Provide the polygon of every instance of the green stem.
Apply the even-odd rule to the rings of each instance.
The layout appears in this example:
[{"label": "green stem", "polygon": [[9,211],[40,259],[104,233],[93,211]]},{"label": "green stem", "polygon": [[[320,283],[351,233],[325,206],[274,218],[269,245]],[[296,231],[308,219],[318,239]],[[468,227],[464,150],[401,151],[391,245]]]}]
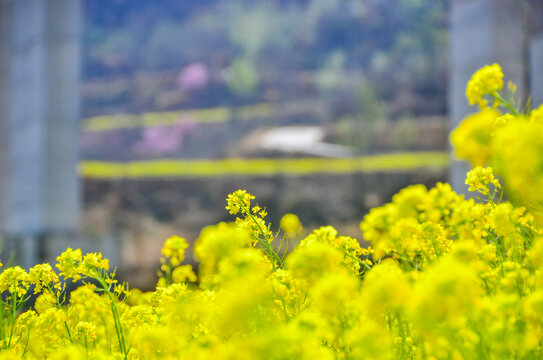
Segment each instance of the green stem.
[{"label": "green stem", "polygon": [[2,320],[0,336],[1,334],[2,338],[3,349],[5,349],[7,348],[6,339],[6,335],[5,337],[6,331],[6,323],[5,323],[7,316],[6,311],[5,313],[6,307],[5,309],[6,305],[3,301],[0,303],[1,305],[1,320]]},{"label": "green stem", "polygon": [[441,256],[441,254],[436,243],[436,240],[433,233],[431,236],[431,242],[435,252],[436,256],[436,258],[440,256]]},{"label": "green stem", "polygon": [[283,260],[286,259],[287,253],[288,255],[289,245],[289,238],[287,235],[286,240],[286,245],[283,255]]},{"label": "green stem", "polygon": [[[60,295],[56,295],[58,294],[54,292],[50,285],[51,284],[46,284],[46,287],[55,298],[56,302],[56,305],[59,310],[62,308],[62,305],[60,301]],[[64,325],[70,342],[73,342],[73,338],[72,338],[70,330],[66,319],[64,322]]]},{"label": "green stem", "polygon": [[16,294],[13,294],[13,306],[11,315],[10,320],[10,334],[8,343],[8,347],[11,347],[11,344],[13,336],[15,322],[15,318],[17,306],[17,298]]},{"label": "green stem", "polygon": [[353,256],[345,252],[344,255],[356,261],[363,266],[368,270],[371,270],[371,267],[369,265],[359,258]]},{"label": "green stem", "polygon": [[124,356],[124,360],[128,358],[128,352],[126,348],[123,330],[122,328],[120,319],[115,302],[116,300],[115,296],[109,290],[110,286],[106,282],[97,270],[97,275],[95,278],[100,284],[106,293],[107,293],[110,300],[110,304],[114,320],[115,327],[116,333],[118,340],[120,349]]},{"label": "green stem", "polygon": [[[285,269],[285,265],[281,258],[271,247],[268,242],[262,240],[262,239],[258,238],[257,237],[257,241],[267,250],[268,254],[268,255],[272,261],[272,265],[275,272],[276,268],[275,263],[273,259],[274,257],[278,262],[281,269]],[[244,204],[241,204],[241,206],[244,211],[251,219],[256,225],[262,235],[263,239],[267,239],[266,238],[266,235],[260,225],[254,218],[250,211],[251,210],[246,208]]]},{"label": "green stem", "polygon": [[517,116],[519,115],[518,111],[514,108],[512,104],[505,99],[497,92],[492,92],[490,95],[500,102],[501,104],[510,110],[513,115]]},{"label": "green stem", "polygon": [[28,350],[28,346],[30,338],[30,334],[31,330],[29,327],[27,334],[27,337],[23,351],[22,357],[25,358]]},{"label": "green stem", "polygon": [[281,297],[279,297],[282,305],[281,309],[285,317],[285,321],[288,322],[290,319],[290,317],[288,313],[286,305],[283,298]]}]

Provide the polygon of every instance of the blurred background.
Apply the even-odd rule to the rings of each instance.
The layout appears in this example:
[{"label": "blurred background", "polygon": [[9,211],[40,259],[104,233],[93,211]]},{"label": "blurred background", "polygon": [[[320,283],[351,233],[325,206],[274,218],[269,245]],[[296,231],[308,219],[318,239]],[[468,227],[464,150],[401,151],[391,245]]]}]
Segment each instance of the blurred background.
[{"label": "blurred background", "polygon": [[[254,194],[277,230],[280,217],[289,211],[297,214],[307,229],[332,223],[342,233],[360,237],[359,223],[367,209],[388,200],[396,191],[410,183],[446,180],[446,168],[359,172],[347,168],[328,174],[325,163],[302,174],[277,165],[263,164],[257,159],[319,159],[358,158],[363,155],[415,151],[445,151],[447,145],[445,111],[447,48],[446,1],[247,1],[86,1],[85,16],[80,147],[82,161],[123,162],[148,160],[142,171],[152,173],[160,159],[214,160],[202,174],[190,174],[190,164],[180,163],[179,169],[188,173],[118,180],[95,178],[93,167],[87,167],[83,182],[83,231],[109,233],[122,237],[124,265],[154,267],[163,240],[172,233],[194,240],[203,226],[233,219],[224,208],[226,195],[240,188]],[[237,166],[220,161],[233,158],[249,160]],[[259,168],[268,165],[273,167],[261,175]],[[141,274],[154,274],[146,268]]]},{"label": "blurred background", "polygon": [[[491,0],[273,0],[265,1],[231,0],[182,1],[174,0],[0,0],[0,8],[0,152],[0,233],[4,234],[3,258],[17,259],[24,264],[51,258],[68,246],[104,252],[133,286],[147,288],[153,286],[162,242],[173,233],[194,242],[203,226],[234,219],[224,208],[226,195],[240,188],[254,194],[276,231],[283,213],[296,213],[307,231],[326,224],[336,226],[340,233],[362,239],[358,224],[369,209],[389,201],[394,193],[412,183],[431,185],[449,178],[448,132],[468,111],[462,88],[473,71],[489,62],[500,61],[522,92],[530,87],[530,41],[538,32],[538,23],[530,17],[539,2]],[[507,51],[492,41],[494,36],[509,40]]]}]

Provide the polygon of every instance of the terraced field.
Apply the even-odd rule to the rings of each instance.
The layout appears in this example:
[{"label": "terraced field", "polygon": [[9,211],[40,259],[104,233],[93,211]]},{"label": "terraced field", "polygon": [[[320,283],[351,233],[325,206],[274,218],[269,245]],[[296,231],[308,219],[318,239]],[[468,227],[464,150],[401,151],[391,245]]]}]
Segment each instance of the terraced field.
[{"label": "terraced field", "polygon": [[303,175],[319,173],[325,174],[400,171],[404,170],[409,171],[430,168],[444,169],[449,165],[449,158],[447,152],[412,152],[404,153],[386,154],[337,159],[325,158],[257,159],[186,160],[160,160],[125,162],[110,162],[84,161],[80,163],[79,172],[84,178],[110,179],[121,178],[192,178],[237,175],[257,176],[281,174],[292,175]]}]

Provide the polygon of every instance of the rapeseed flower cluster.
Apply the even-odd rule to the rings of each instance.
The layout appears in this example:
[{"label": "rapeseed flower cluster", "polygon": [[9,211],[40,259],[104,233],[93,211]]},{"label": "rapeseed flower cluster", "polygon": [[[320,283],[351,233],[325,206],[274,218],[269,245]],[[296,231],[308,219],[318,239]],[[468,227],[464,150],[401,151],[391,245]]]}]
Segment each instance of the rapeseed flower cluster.
[{"label": "rapeseed flower cluster", "polygon": [[[265,209],[253,204],[254,196],[240,189],[227,197],[227,209],[236,219],[203,228],[193,247],[194,256],[199,262],[197,274],[184,260],[189,245],[185,238],[173,236],[166,240],[161,253],[159,279],[153,291],[143,292],[119,283],[107,260],[98,253],[83,254],[79,249],[68,249],[58,257],[56,265],[40,264],[27,271],[15,265],[0,272],[0,359],[365,359],[543,359],[543,231],[531,208],[522,205],[516,193],[508,193],[509,201],[502,201],[502,187],[492,168],[480,165],[467,174],[466,186],[483,197],[465,198],[443,182],[430,189],[422,185],[407,187],[394,196],[391,202],[370,211],[361,222],[362,237],[372,245],[366,249],[354,238],[339,235],[334,227],[324,226],[307,234],[296,215],[285,216],[277,233],[265,219]],[[497,138],[505,135],[499,129],[510,126],[531,126],[539,122],[536,114],[525,118],[513,114],[488,123]],[[520,172],[531,185],[537,175]],[[479,78],[480,88],[493,87],[493,83]],[[504,159],[491,150],[487,159]],[[66,283],[75,283],[76,288],[68,293]],[[529,134],[514,130],[508,139],[514,141],[514,134]],[[526,148],[536,146],[535,136]]]},{"label": "rapeseed flower cluster", "polygon": [[[451,141],[454,146],[456,155],[461,159],[466,160],[474,166],[491,166],[501,178],[508,196],[514,204],[528,207],[539,222],[543,221],[543,193],[537,190],[543,187],[543,136],[543,104],[532,110],[526,107],[521,111],[514,97],[514,85],[509,86],[509,95],[504,94],[502,89],[503,85],[501,68],[496,64],[483,68],[474,74],[467,87],[466,94],[471,104],[477,102],[481,107],[480,111],[465,118],[451,134]],[[481,100],[483,96],[494,99],[495,106],[489,107],[485,100]]]},{"label": "rapeseed flower cluster", "polygon": [[[333,227],[322,227],[307,234],[289,255],[280,252],[281,236],[277,232],[265,247],[253,238],[253,232],[241,223],[222,223],[203,229],[194,246],[194,253],[200,264],[197,276],[189,264],[183,264],[188,244],[184,238],[175,236],[166,240],[163,248],[159,281],[154,291],[143,293],[118,284],[105,259],[95,253],[83,255],[80,250],[68,249],[57,258],[60,277],[49,264],[38,264],[28,272],[19,267],[8,268],[0,274],[0,285],[7,296],[2,298],[0,358],[57,359],[176,359],[180,356],[197,359],[355,359],[369,357],[377,359],[466,359],[505,358],[532,359],[543,357],[543,238],[529,211],[508,202],[467,199],[451,190],[449,184],[439,184],[431,189],[418,185],[408,187],[393,197],[392,202],[371,211],[361,224],[364,236],[372,245],[363,249],[356,239],[339,235]],[[478,168],[467,174],[468,184],[481,193],[500,188],[490,168]],[[63,282],[78,278],[80,285],[68,295]],[[32,293],[39,295],[32,308],[22,308]]]},{"label": "rapeseed flower cluster", "polygon": [[190,264],[181,265],[185,259],[185,251],[189,246],[185,238],[177,236],[172,236],[166,240],[161,251],[162,256],[160,259],[161,265],[159,273],[158,271],[159,280],[157,286],[164,287],[172,283],[183,283],[187,280],[191,282],[196,282],[197,278]]},{"label": "rapeseed flower cluster", "polygon": [[488,95],[492,97],[496,97],[496,92],[503,88],[503,73],[500,64],[494,64],[485,66],[476,72],[469,81],[466,88],[466,95],[470,105],[478,104],[481,109],[487,107],[488,103],[484,96]]},{"label": "rapeseed flower cluster", "polygon": [[283,215],[280,221],[280,227],[284,232],[286,236],[291,238],[295,238],[302,235],[304,231],[303,226],[299,219],[297,215],[290,213],[286,213],[288,214]]},{"label": "rapeseed flower cluster", "polygon": [[466,179],[465,183],[469,186],[468,191],[475,191],[479,192],[484,195],[488,195],[490,192],[489,186],[491,183],[494,187],[494,192],[497,192],[501,187],[500,183],[494,176],[492,168],[477,167],[469,172]]}]

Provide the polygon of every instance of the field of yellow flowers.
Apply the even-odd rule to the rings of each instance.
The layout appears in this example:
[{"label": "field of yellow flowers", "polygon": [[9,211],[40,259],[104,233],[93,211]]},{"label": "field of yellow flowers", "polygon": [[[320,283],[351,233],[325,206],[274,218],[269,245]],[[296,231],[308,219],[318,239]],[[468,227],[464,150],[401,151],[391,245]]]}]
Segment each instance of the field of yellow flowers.
[{"label": "field of yellow flowers", "polygon": [[[363,249],[356,239],[339,235],[333,227],[322,227],[307,235],[295,214],[285,214],[276,233],[266,219],[266,209],[258,206],[251,195],[241,189],[229,195],[226,208],[236,220],[204,228],[192,251],[200,263],[197,275],[191,266],[183,264],[188,243],[177,235],[167,239],[162,250],[160,277],[154,292],[143,293],[118,282],[100,253],[82,254],[80,250],[68,249],[57,258],[57,265],[39,264],[27,271],[19,267],[6,268],[0,275],[1,304],[0,309],[0,359],[440,359],[543,359],[543,191],[543,108],[518,112],[512,84],[504,90],[502,68],[496,64],[479,69],[468,84],[466,93],[470,104],[478,104],[481,110],[467,118],[451,135],[457,156],[470,162],[476,167],[467,174],[466,184],[475,196],[468,199],[454,192],[448,184],[440,183],[431,190],[422,185],[411,186],[397,193],[389,204],[373,209],[360,224],[364,237],[372,246]],[[74,281],[81,285],[69,293],[65,284]],[[27,303],[33,295],[38,296],[32,307]],[[504,188],[508,201],[503,201]]]}]

